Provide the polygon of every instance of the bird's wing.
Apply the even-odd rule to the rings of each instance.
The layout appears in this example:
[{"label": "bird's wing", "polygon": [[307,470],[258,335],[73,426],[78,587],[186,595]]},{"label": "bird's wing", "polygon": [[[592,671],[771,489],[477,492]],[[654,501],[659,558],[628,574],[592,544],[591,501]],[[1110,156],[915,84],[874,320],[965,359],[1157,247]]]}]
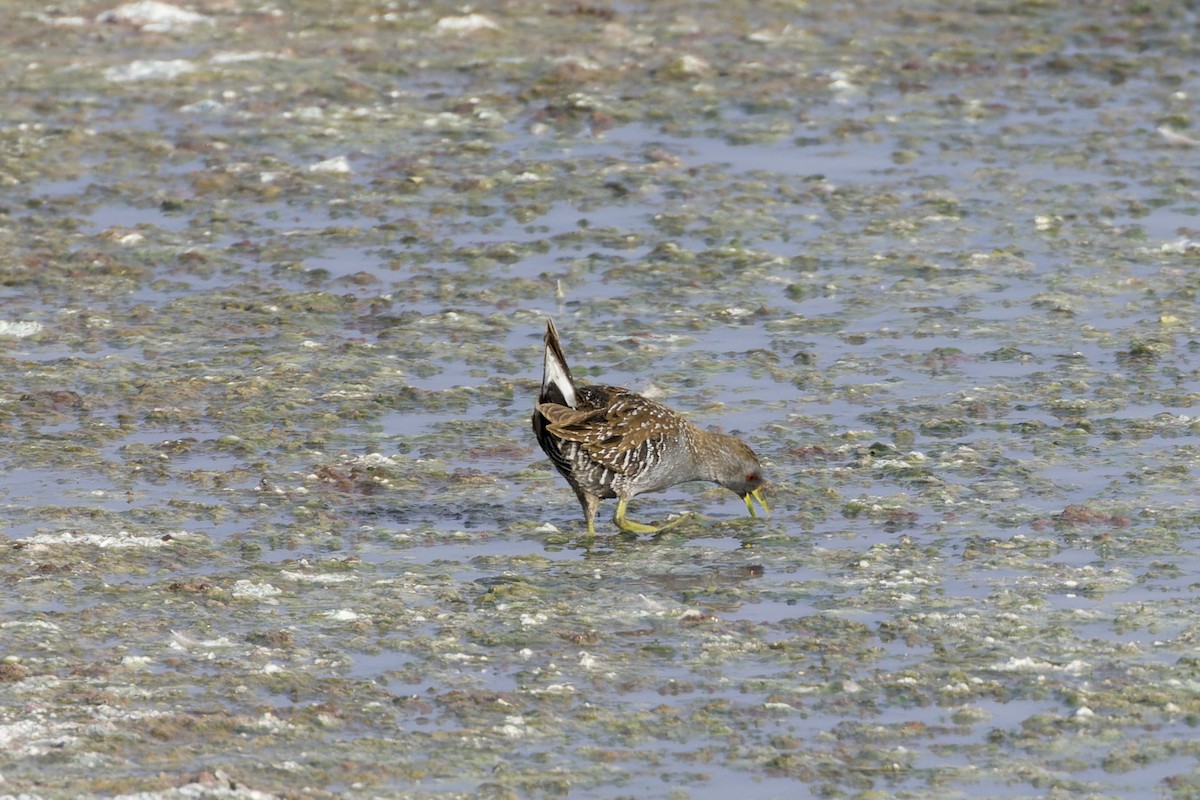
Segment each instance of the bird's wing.
[{"label": "bird's wing", "polygon": [[613,390],[606,403],[589,409],[578,410],[555,404],[539,404],[536,409],[549,420],[548,431],[561,439],[578,443],[590,458],[613,472],[624,475],[634,472],[646,462],[646,455],[678,427],[681,418],[665,408],[627,390]]}]

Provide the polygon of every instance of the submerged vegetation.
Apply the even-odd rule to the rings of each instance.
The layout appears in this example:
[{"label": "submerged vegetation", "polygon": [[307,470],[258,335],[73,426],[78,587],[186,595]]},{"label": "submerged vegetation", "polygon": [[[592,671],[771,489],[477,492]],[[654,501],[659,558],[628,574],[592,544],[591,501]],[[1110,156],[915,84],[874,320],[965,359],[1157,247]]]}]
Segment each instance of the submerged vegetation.
[{"label": "submerged vegetation", "polygon": [[[737,3],[375,3],[17,4],[0,39],[5,119],[0,128],[0,605],[0,788],[23,797],[729,797],[734,786],[762,797],[1200,796],[1195,595],[1200,536],[1193,467],[1197,457],[1197,142],[1191,130],[1195,13],[1185,5]],[[625,385],[746,439],[767,464],[771,519],[749,519],[730,493],[701,484],[634,501],[638,519],[686,506],[709,515],[654,537],[583,536],[576,501],[537,448],[528,423],[541,372],[541,331],[550,312],[575,343],[575,376]]]}]

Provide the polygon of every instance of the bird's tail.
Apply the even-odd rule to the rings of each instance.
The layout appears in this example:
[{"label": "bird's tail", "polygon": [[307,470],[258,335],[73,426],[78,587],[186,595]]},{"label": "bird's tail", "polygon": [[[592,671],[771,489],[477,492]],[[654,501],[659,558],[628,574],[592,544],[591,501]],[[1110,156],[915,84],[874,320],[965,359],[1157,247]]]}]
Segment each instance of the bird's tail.
[{"label": "bird's tail", "polygon": [[575,408],[577,404],[575,387],[553,320],[547,318],[547,328],[544,340],[545,344],[543,382],[539,399],[540,403],[555,403]]}]

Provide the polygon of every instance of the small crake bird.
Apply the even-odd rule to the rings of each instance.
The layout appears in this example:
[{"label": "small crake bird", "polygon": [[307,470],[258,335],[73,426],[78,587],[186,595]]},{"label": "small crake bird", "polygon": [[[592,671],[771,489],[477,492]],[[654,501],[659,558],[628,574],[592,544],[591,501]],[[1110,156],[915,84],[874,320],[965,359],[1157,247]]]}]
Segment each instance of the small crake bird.
[{"label": "small crake bird", "polygon": [[597,385],[575,386],[553,320],[547,320],[542,388],[531,419],[538,443],[576,493],[586,518],[588,535],[595,535],[594,518],[601,499],[618,498],[613,521],[623,531],[639,534],[657,532],[675,523],[657,527],[626,519],[626,509],[630,499],[642,493],[657,491],[688,481],[715,481],[743,498],[751,516],[757,516],[752,500],[769,512],[763,493],[762,466],[753,451],[737,437],[702,430],[668,408],[624,388]]}]

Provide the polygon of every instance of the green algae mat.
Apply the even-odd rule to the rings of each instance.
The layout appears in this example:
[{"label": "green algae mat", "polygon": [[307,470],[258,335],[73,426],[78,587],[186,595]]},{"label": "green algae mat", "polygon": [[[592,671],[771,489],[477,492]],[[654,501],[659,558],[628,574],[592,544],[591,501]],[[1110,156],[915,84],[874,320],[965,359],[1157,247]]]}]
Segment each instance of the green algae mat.
[{"label": "green algae mat", "polygon": [[[0,58],[0,796],[158,798],[1200,798],[1200,510],[1194,466],[1200,454],[1200,132],[1195,131],[1197,14],[1189,3],[483,2],[95,4],[8,3]],[[537,447],[528,422],[541,377],[541,335],[553,315],[579,380],[624,385],[749,442],[766,464],[770,519],[749,519],[736,496],[704,483],[635,499],[630,515],[648,521],[691,510],[704,515],[656,536],[620,536],[603,505],[597,537],[587,538],[576,499]]]}]

